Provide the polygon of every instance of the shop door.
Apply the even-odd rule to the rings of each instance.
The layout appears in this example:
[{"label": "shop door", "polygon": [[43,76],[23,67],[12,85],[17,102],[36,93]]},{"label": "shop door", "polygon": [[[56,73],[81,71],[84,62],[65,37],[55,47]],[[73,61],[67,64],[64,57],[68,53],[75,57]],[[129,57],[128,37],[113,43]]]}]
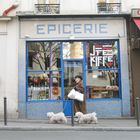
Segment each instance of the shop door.
[{"label": "shop door", "polygon": [[74,77],[77,75],[81,75],[82,77],[84,76],[83,71],[83,61],[81,60],[65,60],[64,63],[64,102],[63,104],[64,112],[66,116],[70,116],[71,114],[71,102],[68,98],[67,96],[70,91],[74,86]]}]

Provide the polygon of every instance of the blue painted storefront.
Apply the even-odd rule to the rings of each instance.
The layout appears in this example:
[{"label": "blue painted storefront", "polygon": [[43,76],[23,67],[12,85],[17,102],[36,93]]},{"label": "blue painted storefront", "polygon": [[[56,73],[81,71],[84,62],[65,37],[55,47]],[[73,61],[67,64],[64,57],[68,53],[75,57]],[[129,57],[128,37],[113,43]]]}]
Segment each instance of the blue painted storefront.
[{"label": "blue painted storefront", "polygon": [[[27,81],[26,83],[27,75],[27,59],[26,55],[27,53],[27,49],[26,45],[28,41],[35,41],[37,40],[33,38],[29,39],[22,39],[21,37],[20,41],[19,52],[19,59],[18,57],[19,63],[19,68],[18,66],[19,72],[19,77],[18,86],[19,88],[18,93],[19,99],[19,117],[21,118],[36,119],[45,119],[46,117],[46,113],[51,111],[56,112],[64,111],[67,116],[71,113],[70,107],[71,109],[71,106],[70,101],[66,100],[58,100],[38,101],[27,101]],[[98,117],[109,117],[109,118],[113,117],[117,117],[130,116],[130,100],[128,72],[128,64],[127,47],[121,47],[124,46],[122,45],[127,46],[126,40],[124,38],[122,39],[117,37],[113,37],[118,41],[119,49],[119,57],[120,69],[119,67],[120,75],[120,93],[119,98],[112,98],[92,99],[87,99],[86,104],[87,108],[87,112],[91,112],[95,111],[97,113]],[[39,29],[38,33],[42,33],[43,31],[42,27],[38,27]],[[84,79],[86,79],[86,74],[84,74]],[[111,38],[107,38],[107,40],[113,39]],[[62,94],[63,96],[64,92],[62,89]],[[51,31],[55,28],[54,27],[50,29],[52,30]],[[83,58],[83,63],[85,63],[84,59]],[[64,73],[63,69],[61,73]],[[84,80],[84,84],[86,85],[86,83]],[[91,40],[95,40],[94,38]],[[79,27],[75,28],[78,29]],[[63,87],[63,82],[62,85]]]}]

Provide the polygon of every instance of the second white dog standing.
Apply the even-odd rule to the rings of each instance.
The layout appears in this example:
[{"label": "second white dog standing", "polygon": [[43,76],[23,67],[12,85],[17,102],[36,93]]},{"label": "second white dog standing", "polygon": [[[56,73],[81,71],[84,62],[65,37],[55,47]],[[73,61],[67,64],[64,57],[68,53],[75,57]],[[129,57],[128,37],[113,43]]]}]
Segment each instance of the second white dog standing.
[{"label": "second white dog standing", "polygon": [[76,112],[75,116],[78,118],[78,123],[88,123],[86,124],[94,123],[98,123],[98,118],[97,120],[96,113],[95,112],[86,114],[84,114],[81,112]]},{"label": "second white dog standing", "polygon": [[64,113],[62,112],[56,113],[56,114],[52,112],[48,112],[47,115],[47,117],[49,121],[49,123],[67,123],[67,118],[66,118]]}]

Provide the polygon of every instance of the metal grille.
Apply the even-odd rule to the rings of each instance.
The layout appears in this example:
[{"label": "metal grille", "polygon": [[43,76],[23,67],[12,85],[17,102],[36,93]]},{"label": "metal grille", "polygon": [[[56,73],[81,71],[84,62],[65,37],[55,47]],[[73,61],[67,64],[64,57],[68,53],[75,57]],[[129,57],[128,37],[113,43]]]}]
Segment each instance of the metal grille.
[{"label": "metal grille", "polygon": [[35,4],[35,8],[36,14],[59,14],[60,12],[60,4]]},{"label": "metal grille", "polygon": [[119,14],[121,10],[121,3],[98,3],[97,5],[98,9],[98,13],[118,13]]}]

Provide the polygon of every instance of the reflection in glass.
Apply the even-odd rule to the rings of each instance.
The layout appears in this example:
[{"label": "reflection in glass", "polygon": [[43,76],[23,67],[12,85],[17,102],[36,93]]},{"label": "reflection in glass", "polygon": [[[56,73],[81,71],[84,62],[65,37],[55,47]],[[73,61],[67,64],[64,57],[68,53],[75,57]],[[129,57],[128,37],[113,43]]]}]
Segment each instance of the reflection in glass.
[{"label": "reflection in glass", "polygon": [[[98,71],[93,71],[92,73],[87,71],[87,86],[88,98],[113,98],[118,97],[119,86],[118,77],[118,71],[116,70],[107,70],[109,71],[101,70],[96,70]],[[88,80],[89,79],[91,80]]]},{"label": "reflection in glass", "polygon": [[28,100],[39,100],[56,99],[60,99],[61,88],[61,84],[60,83],[61,81],[60,76],[61,78],[60,73],[56,72],[48,72],[44,73],[38,72],[29,72],[28,75]]},{"label": "reflection in glass", "polygon": [[59,69],[61,65],[60,60],[60,42],[28,42],[28,68],[31,70],[55,70]]},{"label": "reflection in glass", "polygon": [[64,59],[77,58],[83,58],[83,43],[81,42],[63,42],[63,57]]},{"label": "reflection in glass", "polygon": [[64,88],[65,96],[64,96],[66,100],[67,98],[67,96],[70,91],[74,86],[75,82],[74,84],[74,78],[76,75],[80,75],[83,76],[83,72],[82,67],[83,64],[82,61],[64,61],[64,72],[65,70],[64,77]]}]

